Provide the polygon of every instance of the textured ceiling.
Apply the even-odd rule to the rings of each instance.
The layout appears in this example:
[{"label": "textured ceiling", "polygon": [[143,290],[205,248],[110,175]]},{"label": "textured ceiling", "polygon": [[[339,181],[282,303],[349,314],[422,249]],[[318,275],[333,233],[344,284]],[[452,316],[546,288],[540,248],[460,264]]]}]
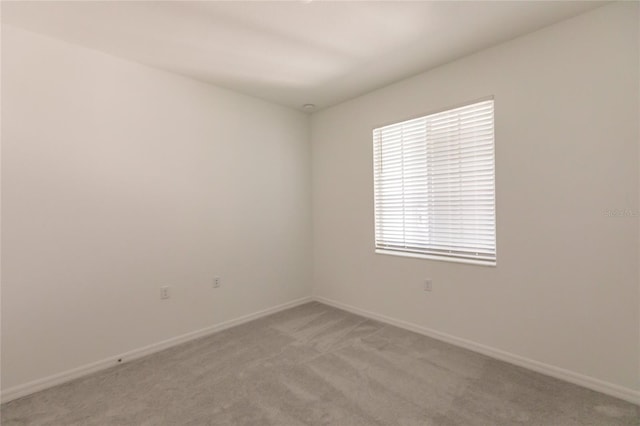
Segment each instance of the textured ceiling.
[{"label": "textured ceiling", "polygon": [[260,2],[229,1],[224,2],[178,1],[98,2],[80,1],[12,2],[2,1],[2,22],[170,71],[295,108],[307,103],[316,104],[318,109],[333,105],[473,52],[527,33],[602,5],[603,2],[558,1],[374,2],[362,1],[328,2],[322,1]]}]

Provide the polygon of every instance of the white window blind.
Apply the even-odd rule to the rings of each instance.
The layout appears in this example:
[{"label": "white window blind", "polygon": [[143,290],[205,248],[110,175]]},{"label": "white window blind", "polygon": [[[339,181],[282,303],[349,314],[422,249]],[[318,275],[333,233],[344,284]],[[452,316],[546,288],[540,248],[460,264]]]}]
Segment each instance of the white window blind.
[{"label": "white window blind", "polygon": [[375,129],[373,133],[374,159],[375,231],[376,250],[380,252],[400,252],[470,261],[495,265],[496,259],[494,121],[494,100],[480,102]]}]

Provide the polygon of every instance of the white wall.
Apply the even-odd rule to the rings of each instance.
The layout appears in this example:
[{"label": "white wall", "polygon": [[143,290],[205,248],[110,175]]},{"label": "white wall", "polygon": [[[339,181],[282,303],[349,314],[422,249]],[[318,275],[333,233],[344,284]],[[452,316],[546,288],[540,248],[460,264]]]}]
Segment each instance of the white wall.
[{"label": "white wall", "polygon": [[[639,133],[638,4],[612,4],[312,115],[313,216],[314,220],[314,291],[316,295],[570,371],[631,390],[640,390],[638,365],[639,345],[638,217],[608,217],[603,213],[610,208],[638,212],[638,145]],[[374,238],[371,128],[487,96],[494,95],[496,112],[497,222],[498,267],[493,268],[374,254]],[[424,278],[434,279],[434,291],[427,294],[420,289]]]},{"label": "white wall", "polygon": [[[3,26],[2,35],[2,384],[4,390],[195,330],[310,295],[311,276],[310,155],[307,115],[41,36]],[[159,287],[171,285],[171,300],[159,300]],[[222,277],[222,287],[213,291],[211,283],[215,275]]]}]

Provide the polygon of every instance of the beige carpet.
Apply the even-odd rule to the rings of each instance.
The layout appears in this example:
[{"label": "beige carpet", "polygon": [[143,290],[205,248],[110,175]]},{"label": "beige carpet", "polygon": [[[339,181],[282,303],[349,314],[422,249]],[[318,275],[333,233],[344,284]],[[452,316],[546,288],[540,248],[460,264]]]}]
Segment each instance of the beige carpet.
[{"label": "beige carpet", "polygon": [[1,408],[2,426],[29,425],[137,425],[335,425],[339,426],[412,425],[539,425],[543,426],[640,425],[640,408],[620,400],[563,382],[413,333],[379,323],[317,303],[310,303],[244,325],[5,404]]}]

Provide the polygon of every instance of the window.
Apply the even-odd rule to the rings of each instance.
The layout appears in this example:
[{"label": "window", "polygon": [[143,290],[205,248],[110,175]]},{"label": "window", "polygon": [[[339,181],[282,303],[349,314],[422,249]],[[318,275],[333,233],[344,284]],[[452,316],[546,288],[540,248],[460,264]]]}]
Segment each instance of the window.
[{"label": "window", "polygon": [[465,106],[373,129],[375,221],[375,234],[376,252],[380,253],[408,255],[491,265],[496,265],[495,174],[494,138],[494,100],[486,100]]}]

